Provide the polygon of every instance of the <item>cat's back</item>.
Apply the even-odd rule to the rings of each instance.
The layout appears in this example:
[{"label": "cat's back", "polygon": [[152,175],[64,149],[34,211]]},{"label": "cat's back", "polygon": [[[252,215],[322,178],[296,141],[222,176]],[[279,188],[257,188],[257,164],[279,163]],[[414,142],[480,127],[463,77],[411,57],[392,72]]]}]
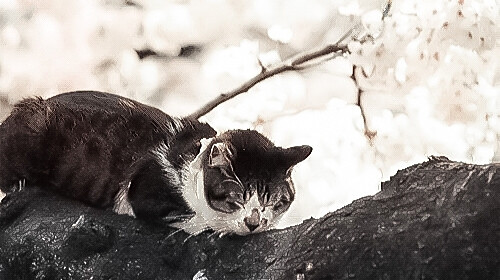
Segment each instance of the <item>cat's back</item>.
[{"label": "cat's back", "polygon": [[[155,108],[114,94],[92,91],[79,91],[60,94],[45,100],[41,98],[28,98],[16,104],[11,114],[0,126],[0,142],[16,142],[14,138],[30,140],[34,144],[50,150],[50,147],[56,147],[61,152],[66,152],[81,145],[86,145],[89,151],[98,144],[102,144],[102,149],[115,147],[121,150],[143,150],[164,140],[166,141],[178,132],[182,125],[181,121],[170,116]],[[107,141],[107,143],[94,143],[96,142]]]},{"label": "cat's back", "polygon": [[143,122],[133,129],[139,129],[143,127],[149,128],[153,127],[157,130],[162,130],[161,132],[168,135],[175,133],[176,125],[177,120],[158,109],[138,102],[115,94],[92,91],[77,91],[60,94],[46,100],[46,105],[56,118],[63,119],[70,117],[76,117],[82,120],[92,122],[93,125],[99,124],[101,120],[113,119],[114,123],[133,126],[137,122]]},{"label": "cat's back", "polygon": [[88,92],[80,91],[61,94],[45,100],[38,98],[25,99],[16,105],[11,114],[0,126],[0,187],[4,189],[22,179],[26,179],[32,183],[43,185],[96,205],[107,206],[122,182],[127,182],[132,167],[142,156],[161,143],[166,142],[175,135],[178,121],[157,109],[117,95],[98,92]]}]

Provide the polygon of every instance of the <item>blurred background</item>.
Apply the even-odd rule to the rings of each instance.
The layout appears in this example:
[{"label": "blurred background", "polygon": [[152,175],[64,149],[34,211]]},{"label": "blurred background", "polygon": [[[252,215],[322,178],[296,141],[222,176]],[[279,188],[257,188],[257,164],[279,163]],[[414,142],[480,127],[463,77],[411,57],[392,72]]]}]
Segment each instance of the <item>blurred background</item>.
[{"label": "blurred background", "polygon": [[[279,75],[262,82],[249,91],[221,105],[202,118],[220,131],[237,128],[255,128],[281,146],[309,144],[314,147],[312,156],[296,167],[293,174],[297,191],[296,199],[281,226],[291,225],[310,217],[318,217],[343,206],[360,197],[376,193],[380,188],[380,182],[389,179],[397,170],[425,160],[429,155],[442,155],[454,160],[482,164],[500,160],[500,14],[500,4],[494,0],[414,0],[394,1],[389,16],[382,22],[383,1],[353,0],[326,1],[322,0],[254,0],[250,1],[220,0],[165,1],[161,0],[43,0],[0,0],[0,121],[4,119],[18,100],[35,95],[46,97],[73,90],[98,90],[122,95],[159,108],[171,115],[188,115],[219,94],[231,90],[260,72],[259,60],[265,66],[275,64],[297,53],[334,43],[353,26],[360,23],[360,31],[371,34],[374,39],[349,43],[351,55],[333,59],[311,68]],[[364,120],[369,131],[376,132],[375,137],[367,138]],[[358,84],[361,89],[362,112],[358,103]],[[351,78],[354,66],[357,72],[357,83]]]}]

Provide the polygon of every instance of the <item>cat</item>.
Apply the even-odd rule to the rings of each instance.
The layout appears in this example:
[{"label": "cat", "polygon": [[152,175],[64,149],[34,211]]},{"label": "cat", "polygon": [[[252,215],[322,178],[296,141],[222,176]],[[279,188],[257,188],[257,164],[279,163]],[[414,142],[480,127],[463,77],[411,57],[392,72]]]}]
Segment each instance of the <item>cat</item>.
[{"label": "cat", "polygon": [[197,234],[209,228],[220,234],[232,233],[242,235],[264,231],[275,226],[295,198],[295,191],[291,177],[292,168],[311,154],[312,148],[306,145],[287,148],[276,147],[268,138],[253,130],[230,130],[218,135],[211,126],[194,119],[172,117],[153,107],[113,94],[94,91],[79,91],[60,94],[45,100],[41,98],[28,98],[16,104],[10,115],[0,126],[0,189],[7,194],[35,185],[99,208],[108,208],[120,214],[126,214],[149,221],[164,221],[191,234]]}]

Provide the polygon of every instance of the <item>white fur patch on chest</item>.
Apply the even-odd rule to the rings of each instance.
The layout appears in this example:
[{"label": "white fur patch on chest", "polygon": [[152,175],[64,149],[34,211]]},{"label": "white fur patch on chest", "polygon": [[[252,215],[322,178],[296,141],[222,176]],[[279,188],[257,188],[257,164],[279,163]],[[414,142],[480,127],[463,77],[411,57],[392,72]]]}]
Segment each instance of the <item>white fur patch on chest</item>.
[{"label": "white fur patch on chest", "polygon": [[198,234],[209,228],[213,228],[211,220],[217,221],[218,220],[216,211],[211,208],[207,203],[205,196],[203,182],[203,176],[202,159],[211,140],[212,139],[202,139],[201,142],[202,146],[199,153],[192,163],[185,167],[182,173],[182,184],[181,193],[188,206],[196,213],[194,217],[189,220],[172,224],[175,227],[182,229],[191,234]]}]

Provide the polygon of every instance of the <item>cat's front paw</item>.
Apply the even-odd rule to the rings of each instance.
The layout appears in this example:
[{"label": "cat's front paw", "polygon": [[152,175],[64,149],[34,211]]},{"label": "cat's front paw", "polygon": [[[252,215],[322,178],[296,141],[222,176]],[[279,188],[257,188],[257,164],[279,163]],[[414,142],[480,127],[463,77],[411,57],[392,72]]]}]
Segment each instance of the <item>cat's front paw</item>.
[{"label": "cat's front paw", "polygon": [[[4,194],[6,194],[14,192],[18,192],[22,191],[25,187],[26,183],[26,180],[24,179],[20,179],[14,183],[9,185],[6,187],[2,187],[1,190]],[[0,196],[1,197],[3,198],[3,196]]]}]

